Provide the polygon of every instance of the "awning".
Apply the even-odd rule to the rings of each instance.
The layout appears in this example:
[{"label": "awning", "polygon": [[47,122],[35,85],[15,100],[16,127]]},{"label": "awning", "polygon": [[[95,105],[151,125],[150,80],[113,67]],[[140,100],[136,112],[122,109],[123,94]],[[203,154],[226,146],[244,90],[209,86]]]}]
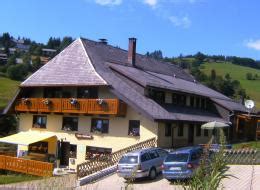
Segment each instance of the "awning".
[{"label": "awning", "polygon": [[28,131],[26,132],[20,132],[16,134],[1,138],[0,137],[0,142],[12,144],[15,144],[28,146],[30,144],[44,140],[52,137],[56,137],[55,135],[46,133],[43,133],[35,131]]}]

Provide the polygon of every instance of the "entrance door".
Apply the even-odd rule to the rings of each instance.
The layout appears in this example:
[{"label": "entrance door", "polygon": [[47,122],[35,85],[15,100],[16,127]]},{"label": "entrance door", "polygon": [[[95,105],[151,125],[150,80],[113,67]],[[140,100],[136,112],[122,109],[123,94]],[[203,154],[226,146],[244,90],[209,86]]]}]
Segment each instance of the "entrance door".
[{"label": "entrance door", "polygon": [[68,142],[61,142],[61,152],[60,165],[64,166],[68,166],[69,164],[69,159],[70,147],[70,143]]},{"label": "entrance door", "polygon": [[195,125],[191,124],[190,125],[188,128],[188,143],[189,145],[193,145],[194,141],[194,126]]}]

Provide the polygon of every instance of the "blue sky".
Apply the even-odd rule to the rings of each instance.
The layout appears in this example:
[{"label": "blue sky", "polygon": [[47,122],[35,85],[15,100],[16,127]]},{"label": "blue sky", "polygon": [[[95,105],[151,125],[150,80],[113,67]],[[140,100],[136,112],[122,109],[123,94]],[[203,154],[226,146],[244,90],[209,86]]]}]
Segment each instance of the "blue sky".
[{"label": "blue sky", "polygon": [[71,36],[75,38],[82,36],[83,37],[95,40],[102,38],[107,38],[110,44],[119,46],[126,49],[129,37],[134,37],[138,38],[137,47],[138,52],[143,53],[160,49],[165,56],[177,56],[181,53],[184,54],[193,54],[199,51],[208,54],[215,54],[232,55],[250,57],[260,60],[260,27],[259,20],[260,0],[151,0],[42,0],[6,0],[1,2],[0,21],[0,33],[4,32],[8,32],[15,36],[24,36],[40,42],[46,42],[50,36],[56,37]]}]

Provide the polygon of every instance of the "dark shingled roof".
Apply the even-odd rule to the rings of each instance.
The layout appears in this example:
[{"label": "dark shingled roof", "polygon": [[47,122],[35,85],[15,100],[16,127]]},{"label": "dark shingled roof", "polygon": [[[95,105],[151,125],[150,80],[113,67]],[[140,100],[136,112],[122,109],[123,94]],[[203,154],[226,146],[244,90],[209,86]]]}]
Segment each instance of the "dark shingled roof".
[{"label": "dark shingled roof", "polygon": [[242,107],[227,97],[197,82],[194,82],[194,78],[175,65],[155,60],[139,54],[136,57],[136,68],[128,64],[127,57],[127,51],[108,45],[85,39],[79,39],[75,41],[62,52],[41,68],[25,81],[21,85],[21,87],[36,86],[68,86],[101,85],[109,85],[111,92],[116,95],[139,112],[154,120],[177,120],[202,122],[215,121],[224,121],[219,115],[212,114],[188,108],[170,108],[164,105],[160,105],[153,100],[144,95],[144,90],[137,90],[150,86],[199,95],[211,98],[215,102],[223,106],[228,104],[227,109],[243,111]]},{"label": "dark shingled roof", "polygon": [[[231,110],[233,105],[235,109],[240,107],[230,99],[222,94],[211,89],[197,82],[195,82],[192,76],[186,73],[178,67],[172,64],[162,62],[137,54],[136,64],[136,68],[135,68],[127,62],[127,51],[111,46],[89,40],[82,39],[85,49],[91,60],[97,72],[113,87],[112,92],[116,94],[120,98],[135,108],[151,118],[159,120],[175,120],[196,121],[207,122],[205,121],[223,120],[220,116],[197,112],[199,114],[180,112],[178,110],[172,111],[168,111],[154,101],[148,98],[142,93],[136,90],[137,88],[132,85],[151,86],[157,87],[194,94],[226,101],[227,102],[232,102],[232,107],[227,108]],[[124,76],[124,80],[118,77],[118,73]],[[136,82],[134,83],[130,83],[126,81],[129,80]],[[244,111],[244,109],[240,109],[239,111]]]}]

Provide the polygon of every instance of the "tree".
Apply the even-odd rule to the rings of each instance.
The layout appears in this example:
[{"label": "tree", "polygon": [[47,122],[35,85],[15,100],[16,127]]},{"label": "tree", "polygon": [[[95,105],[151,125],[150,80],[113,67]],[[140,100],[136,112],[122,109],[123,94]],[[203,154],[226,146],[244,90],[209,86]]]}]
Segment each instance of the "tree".
[{"label": "tree", "polygon": [[216,72],[213,68],[211,71],[211,80],[215,80],[216,78]]},{"label": "tree", "polygon": [[196,60],[198,60],[200,63],[201,64],[207,56],[200,52],[196,53],[198,54],[194,54],[196,55],[194,56]]},{"label": "tree", "polygon": [[7,61],[7,65],[10,66],[11,65],[15,65],[16,63],[16,55],[13,55],[9,57]]},{"label": "tree", "polygon": [[50,37],[47,43],[47,48],[54,49],[58,49],[60,47],[61,43],[61,42],[60,38],[56,38]]},{"label": "tree", "polygon": [[7,73],[8,77],[14,80],[24,80],[28,73],[28,67],[27,65],[23,63],[24,64],[12,65],[9,67],[8,66]]},{"label": "tree", "polygon": [[65,36],[61,42],[59,47],[59,51],[62,51],[64,49],[73,42],[73,41],[72,37]]},{"label": "tree", "polygon": [[253,74],[251,73],[247,73],[246,75],[246,79],[249,80],[253,80]]},{"label": "tree", "polygon": [[3,33],[2,37],[0,39],[0,44],[2,44],[2,46],[5,46],[3,47],[7,48],[11,47],[11,35],[10,37],[9,33]]},{"label": "tree", "polygon": [[231,77],[229,73],[228,72],[225,76],[226,81],[227,80],[231,80]]},{"label": "tree", "polygon": [[34,72],[38,70],[42,65],[41,60],[39,56],[36,57],[36,58],[32,60],[32,71]]},{"label": "tree", "polygon": [[147,57],[149,57],[159,60],[163,59],[163,55],[161,50],[154,50],[156,51],[149,53],[148,51],[146,54]]}]

